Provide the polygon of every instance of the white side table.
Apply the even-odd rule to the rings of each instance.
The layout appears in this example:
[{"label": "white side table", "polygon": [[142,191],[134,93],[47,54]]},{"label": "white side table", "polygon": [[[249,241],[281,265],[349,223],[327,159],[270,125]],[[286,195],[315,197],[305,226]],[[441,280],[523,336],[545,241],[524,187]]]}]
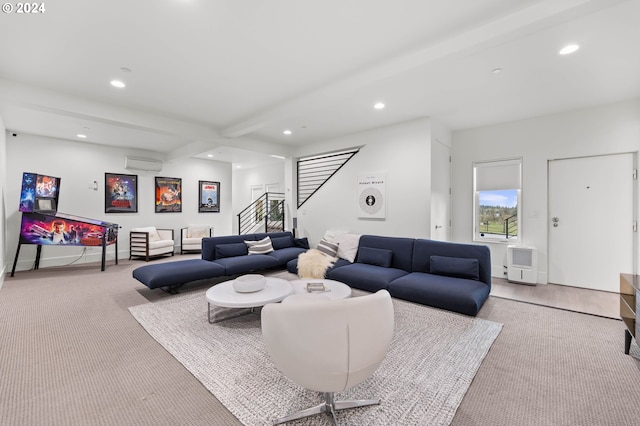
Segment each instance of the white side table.
[{"label": "white side table", "polygon": [[253,312],[254,308],[263,306],[269,303],[279,302],[292,293],[293,289],[289,281],[277,278],[266,277],[266,281],[265,288],[259,291],[248,293],[244,293],[236,292],[233,287],[233,280],[223,282],[216,285],[207,290],[206,295],[206,299],[208,303],[208,317],[209,323],[212,323],[246,314],[246,310],[239,312],[234,315],[218,319],[212,317],[211,305],[227,308],[250,308],[249,312]]}]

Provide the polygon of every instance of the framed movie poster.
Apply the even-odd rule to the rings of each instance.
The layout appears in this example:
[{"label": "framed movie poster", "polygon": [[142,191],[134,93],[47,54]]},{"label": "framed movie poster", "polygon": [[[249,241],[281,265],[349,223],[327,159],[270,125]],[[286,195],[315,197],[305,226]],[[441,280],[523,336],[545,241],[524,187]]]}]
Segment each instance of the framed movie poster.
[{"label": "framed movie poster", "polygon": [[199,181],[199,212],[220,212],[220,182],[204,181]]},{"label": "framed movie poster", "polygon": [[105,173],[105,213],[136,213],[138,210],[138,189],[137,182],[138,176],[136,175],[109,173]]},{"label": "framed movie poster", "polygon": [[174,212],[182,212],[181,195],[181,178],[155,177],[155,213]]}]

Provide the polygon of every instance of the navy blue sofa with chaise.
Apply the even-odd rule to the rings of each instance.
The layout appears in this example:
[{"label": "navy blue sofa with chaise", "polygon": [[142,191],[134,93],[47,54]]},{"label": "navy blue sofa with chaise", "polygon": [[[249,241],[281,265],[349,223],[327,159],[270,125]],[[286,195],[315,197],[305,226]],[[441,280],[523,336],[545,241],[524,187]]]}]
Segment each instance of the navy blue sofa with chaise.
[{"label": "navy blue sofa with chaise", "polygon": [[[247,273],[274,268],[284,268],[289,261],[296,258],[307,249],[306,239],[295,239],[291,232],[276,232],[226,236],[208,237],[202,238],[202,246],[201,259],[194,259],[147,265],[135,269],[132,274],[134,278],[141,282],[151,289],[160,288],[166,288],[170,293],[175,293],[179,287],[189,282],[213,278]],[[273,250],[263,254],[249,254],[249,248],[246,241],[257,242],[263,239],[268,236]]]},{"label": "navy blue sofa with chaise", "polygon": [[[487,246],[418,239],[364,235],[360,237],[356,259],[353,263],[341,259],[325,273],[327,278],[345,283],[351,287],[371,292],[386,289],[394,297],[472,316],[476,315],[488,297],[491,289],[491,265],[490,252]],[[297,273],[297,258],[288,263],[287,267],[290,272]]]},{"label": "navy blue sofa with chaise", "polygon": [[[325,272],[327,278],[345,283],[351,287],[371,292],[386,289],[394,297],[472,316],[476,315],[488,297],[491,289],[491,261],[488,246],[435,241],[423,239],[362,235],[359,240],[357,253],[354,263],[341,258]],[[172,292],[185,283],[212,278],[237,275],[271,269],[287,267],[290,272],[297,273],[298,256],[309,248],[305,238],[296,240],[290,232],[280,232],[203,238],[201,259],[178,261],[143,266],[133,270],[133,277],[152,289],[165,288]],[[256,242],[268,237],[274,250],[264,254],[248,254],[247,241]]]}]

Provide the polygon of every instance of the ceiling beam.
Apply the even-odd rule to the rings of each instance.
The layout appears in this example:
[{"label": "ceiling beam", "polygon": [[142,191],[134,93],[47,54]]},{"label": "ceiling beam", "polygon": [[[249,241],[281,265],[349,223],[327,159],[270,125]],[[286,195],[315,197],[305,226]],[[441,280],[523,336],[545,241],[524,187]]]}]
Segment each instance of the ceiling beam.
[{"label": "ceiling beam", "polygon": [[174,119],[169,117],[152,114],[130,108],[99,103],[49,90],[34,87],[11,81],[0,79],[0,108],[16,106],[25,109],[56,114],[68,117],[80,119],[163,135],[176,136],[189,140],[200,139],[215,139],[220,138],[218,132],[209,127],[194,123]]},{"label": "ceiling beam", "polygon": [[403,73],[438,60],[491,47],[563,22],[628,0],[545,0],[511,14],[408,53],[396,57],[378,64],[365,67],[359,72],[320,87],[270,107],[222,130],[221,134],[225,137],[234,138],[252,133],[272,122],[299,115],[301,110],[307,110],[309,104],[319,109],[330,105],[357,89]]}]

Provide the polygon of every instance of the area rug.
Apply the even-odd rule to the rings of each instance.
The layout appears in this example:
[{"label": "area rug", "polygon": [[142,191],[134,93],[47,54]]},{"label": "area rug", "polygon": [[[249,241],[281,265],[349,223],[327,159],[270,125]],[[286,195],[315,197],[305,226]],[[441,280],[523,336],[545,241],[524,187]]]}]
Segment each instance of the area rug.
[{"label": "area rug", "polygon": [[[396,328],[388,355],[374,375],[356,387],[337,395],[337,399],[364,399],[378,397],[383,398],[380,405],[339,412],[339,421],[345,425],[449,425],[480,365],[502,328],[502,324],[461,315],[394,299]],[[158,302],[131,307],[130,312],[149,334],[182,364],[244,424],[249,426],[271,424],[274,419],[321,402],[320,394],[301,388],[282,375],[271,362],[261,337],[259,314],[250,314],[209,325],[207,318],[207,304],[203,290],[178,296]],[[328,424],[323,415],[289,423],[293,425]]]}]

